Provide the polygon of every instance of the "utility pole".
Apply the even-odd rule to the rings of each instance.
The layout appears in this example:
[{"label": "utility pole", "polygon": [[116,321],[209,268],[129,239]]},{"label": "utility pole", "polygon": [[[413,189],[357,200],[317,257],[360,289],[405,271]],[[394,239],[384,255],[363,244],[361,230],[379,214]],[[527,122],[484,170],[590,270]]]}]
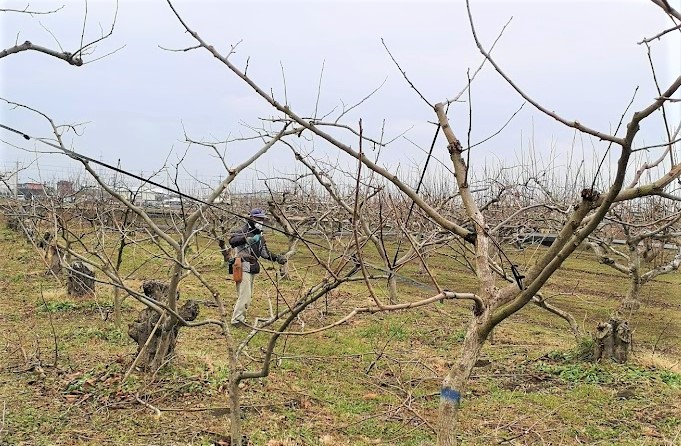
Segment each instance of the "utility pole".
[{"label": "utility pole", "polygon": [[18,198],[18,187],[19,181],[18,183],[19,167],[19,162],[17,159],[16,164],[16,169],[14,175],[14,185],[13,196],[15,200]]}]

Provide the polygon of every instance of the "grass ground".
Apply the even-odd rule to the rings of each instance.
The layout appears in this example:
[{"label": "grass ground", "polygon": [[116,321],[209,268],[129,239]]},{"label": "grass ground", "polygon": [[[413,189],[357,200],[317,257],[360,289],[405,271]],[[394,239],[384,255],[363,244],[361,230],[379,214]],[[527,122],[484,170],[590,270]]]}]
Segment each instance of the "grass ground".
[{"label": "grass ground", "polygon": [[[0,445],[198,445],[221,444],[229,433],[226,387],[228,371],[223,338],[214,326],[182,330],[175,360],[153,377],[134,373],[123,383],[122,378],[134,356],[136,345],[104,315],[111,309],[111,291],[101,286],[94,297],[76,299],[65,296],[63,285],[47,275],[37,252],[14,233],[2,228],[0,238]],[[662,445],[681,444],[681,276],[664,275],[644,289],[644,306],[634,317],[634,359],[627,365],[589,363],[580,358],[580,349],[563,321],[535,307],[526,307],[495,330],[494,343],[487,343],[462,401],[461,436],[463,445],[516,444],[579,444]],[[244,384],[244,429],[253,445],[432,445],[439,383],[461,343],[469,305],[449,302],[407,312],[361,316],[336,329],[279,343],[276,364],[268,378]],[[627,286],[624,278],[594,261],[591,255],[583,252],[569,260],[544,291],[556,305],[571,310],[587,332],[609,315]],[[334,321],[367,294],[359,283],[338,290],[306,312],[294,329],[315,327]],[[448,289],[473,290],[472,278],[446,257],[432,256],[431,265]],[[202,270],[219,288],[228,308],[233,304],[233,284],[228,281],[216,250],[211,249]],[[307,271],[305,257],[294,259],[295,280],[279,284],[289,299],[319,272]],[[256,285],[257,297],[249,315],[267,314],[267,296],[274,302],[275,289],[262,275]],[[182,295],[208,302],[211,298],[192,281],[183,282]],[[125,300],[124,321],[131,322],[141,307],[131,299]],[[428,291],[400,282],[401,293],[406,296],[426,295]],[[247,351],[256,358],[265,339],[257,338]],[[530,249],[514,255],[521,264],[537,253]],[[130,270],[138,265],[142,252],[132,255],[125,266]],[[216,313],[214,308],[202,305],[201,318]],[[145,401],[162,410],[161,416],[138,400]]]}]

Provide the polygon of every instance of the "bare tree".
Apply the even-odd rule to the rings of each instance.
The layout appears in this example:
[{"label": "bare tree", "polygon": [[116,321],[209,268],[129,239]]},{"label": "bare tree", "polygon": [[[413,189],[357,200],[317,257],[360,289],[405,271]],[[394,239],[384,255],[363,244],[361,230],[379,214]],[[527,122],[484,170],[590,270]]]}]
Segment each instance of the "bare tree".
[{"label": "bare tree", "polygon": [[[345,254],[339,257],[313,258],[326,273],[320,278],[313,278],[310,285],[301,287],[299,293],[291,299],[277,291],[283,305],[271,305],[270,317],[258,318],[250,325],[251,333],[239,342],[230,330],[229,319],[217,288],[199,271],[207,246],[192,254],[189,249],[198,234],[205,233],[210,223],[207,213],[216,200],[242,171],[267,152],[287,131],[285,126],[274,138],[269,138],[262,148],[238,166],[228,168],[228,173],[205,200],[181,194],[185,201],[164,227],[151,211],[136,203],[136,191],[111,185],[91,164],[102,163],[65,148],[62,141],[70,126],[59,126],[47,115],[22,105],[13,104],[42,116],[48,122],[53,134],[51,138],[41,138],[40,142],[62,151],[66,155],[80,162],[104,193],[100,201],[86,205],[79,203],[78,209],[42,206],[43,214],[34,219],[44,225],[55,221],[61,234],[54,239],[55,246],[65,254],[62,264],[68,271],[76,270],[75,265],[80,262],[93,266],[104,277],[91,277],[96,282],[114,286],[146,307],[129,326],[129,334],[138,344],[137,355],[125,377],[137,366],[154,372],[172,359],[180,328],[216,325],[222,329],[228,353],[230,373],[229,386],[231,408],[230,412],[232,445],[241,445],[240,384],[243,380],[263,378],[269,374],[278,340],[285,336],[307,335],[338,326],[358,314],[386,310],[372,307],[354,308],[341,320],[328,324],[322,319],[320,326],[311,330],[298,332],[288,330],[300,317],[302,313],[342,284],[352,281],[377,279],[372,276],[358,277],[359,264],[352,253],[354,244],[351,240],[339,245]],[[130,285],[130,276],[121,275],[122,251],[129,245],[134,245],[148,260],[157,259],[167,265],[164,280],[144,281],[142,293]],[[195,301],[189,299],[180,307],[180,283],[188,277],[193,277],[209,292],[220,315],[219,319],[196,319],[200,309]],[[262,334],[268,336],[267,346],[254,366],[252,353],[247,355],[248,368],[242,364],[240,359],[253,339]],[[296,234],[300,241],[311,251],[311,242]],[[124,223],[126,214],[135,223],[134,229]],[[279,216],[284,221],[291,220],[279,206]],[[444,293],[438,298],[451,298],[455,296]],[[129,176],[134,175],[115,168]],[[414,304],[396,307],[407,308]],[[65,260],[67,254],[72,260]]]},{"label": "bare tree", "polygon": [[[396,175],[367,157],[360,148],[363,140],[362,130],[348,129],[353,138],[359,137],[359,150],[325,130],[325,123],[318,119],[306,118],[292,109],[290,105],[277,100],[233,63],[214,46],[205,41],[181,16],[169,1],[171,8],[184,28],[198,44],[195,48],[202,48],[207,51],[301,132],[309,132],[356,160],[366,169],[387,179],[444,230],[450,232],[474,246],[474,267],[478,285],[475,294],[453,294],[460,298],[471,299],[475,302],[462,347],[456,356],[452,367],[442,381],[437,428],[438,446],[456,445],[457,421],[461,396],[482,347],[494,327],[529,304],[547,281],[601,223],[614,204],[639,197],[663,194],[667,186],[681,174],[681,165],[673,163],[662,177],[649,183],[635,187],[625,187],[625,180],[631,157],[635,150],[634,142],[642,121],[663,107],[681,87],[681,76],[677,77],[658,97],[632,115],[626,124],[623,137],[593,129],[578,122],[567,120],[534,100],[517,85],[501,68],[479,42],[469,7],[469,17],[473,36],[480,51],[493,68],[523,98],[538,110],[566,126],[619,147],[619,154],[612,180],[599,191],[593,186],[584,188],[579,197],[575,197],[552,245],[536,259],[531,267],[521,272],[514,266],[509,267],[515,282],[499,286],[490,255],[495,242],[480,204],[476,200],[469,182],[468,148],[463,146],[456,134],[446,112],[447,101],[432,104],[419,92],[420,97],[431,107],[445,136],[459,195],[467,220],[466,224],[460,224],[445,217]],[[367,286],[377,308],[388,308],[378,299],[368,279]],[[681,15],[668,5],[660,2],[660,6],[669,14],[679,19]],[[360,269],[366,278],[367,272],[358,248]],[[359,189],[360,176],[358,171],[357,180]],[[354,213],[357,217],[357,200]],[[418,92],[412,82],[411,87]]]},{"label": "bare tree", "polygon": [[[619,362],[627,362],[631,343],[631,316],[641,307],[641,293],[644,286],[658,276],[677,271],[681,263],[680,231],[678,225],[681,215],[675,205],[657,197],[651,197],[637,206],[633,206],[634,202],[624,203],[611,211],[607,218],[608,223],[589,239],[588,245],[596,254],[599,262],[609,266],[628,278],[628,289],[618,306],[608,320],[600,322],[596,329],[595,359],[614,359]],[[619,249],[617,243],[623,244],[626,250]],[[674,254],[666,252],[673,250]],[[623,240],[616,239],[623,236]]]}]

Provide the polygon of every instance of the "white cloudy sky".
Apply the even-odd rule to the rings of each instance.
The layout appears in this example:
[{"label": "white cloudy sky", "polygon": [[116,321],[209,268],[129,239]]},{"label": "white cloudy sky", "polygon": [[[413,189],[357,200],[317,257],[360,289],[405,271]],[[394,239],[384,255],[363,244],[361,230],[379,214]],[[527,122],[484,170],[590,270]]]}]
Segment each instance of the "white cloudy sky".
[{"label": "white cloudy sky", "polygon": [[[431,141],[435,115],[404,82],[381,44],[382,37],[414,83],[433,104],[456,94],[466,83],[466,69],[475,69],[482,60],[471,37],[464,2],[332,2],[176,1],[176,7],[190,25],[216,47],[226,52],[230,45],[242,40],[232,60],[241,68],[250,57],[248,74],[266,90],[283,100],[282,65],[285,73],[289,103],[303,115],[313,114],[322,64],[324,69],[319,106],[320,114],[357,101],[385,81],[385,85],[366,103],[343,118],[353,126],[362,117],[366,134],[379,135],[384,119],[387,140],[409,129],[406,136],[426,149]],[[67,140],[75,150],[115,165],[119,157],[125,169],[148,172],[160,167],[172,149],[171,162],[184,152],[182,124],[193,138],[218,140],[251,133],[245,125],[259,125],[259,118],[270,117],[273,111],[242,82],[204,50],[181,53],[163,51],[160,46],[178,48],[194,45],[164,1],[121,0],[114,35],[98,46],[93,59],[124,45],[120,52],[79,68],[34,52],[15,54],[0,60],[0,96],[39,109],[61,123],[88,122],[82,136]],[[614,128],[636,87],[640,87],[631,111],[644,107],[656,96],[645,48],[636,43],[670,26],[670,20],[649,1],[473,1],[473,11],[481,39],[488,47],[510,17],[514,17],[494,53],[499,64],[533,97],[565,117],[604,131]],[[534,146],[536,151],[547,156],[553,146],[561,164],[573,142],[573,133],[526,106],[500,136],[474,150],[472,158],[477,165],[499,159],[511,162]],[[58,13],[46,16],[0,13],[0,47],[28,40],[51,48],[57,46],[47,27],[67,52],[79,46],[84,8],[83,1],[33,1],[30,8],[44,10],[66,4]],[[524,101],[489,67],[476,78],[472,90],[473,123],[471,137],[473,143],[496,131]],[[653,44],[653,54],[662,88],[681,72],[678,31]],[[404,169],[421,164],[426,156],[405,139],[398,139],[384,151],[384,163]],[[86,38],[95,38],[113,19],[115,2],[90,0]],[[46,136],[49,130],[41,119],[1,106],[0,122],[32,134]],[[184,163],[187,171],[208,180],[223,172],[204,149],[193,148]],[[260,172],[288,171],[295,165],[288,148],[277,146],[256,165]],[[42,176],[53,177],[74,163],[59,156],[39,155]],[[657,116],[642,128],[639,145],[660,143],[665,139],[661,119]],[[0,169],[37,157],[0,143]],[[450,114],[456,131],[465,142],[468,125],[468,104],[454,104]],[[257,144],[241,143],[228,146],[229,161],[240,161],[258,148]],[[577,153],[602,152],[605,145],[587,138],[577,142]],[[336,153],[318,143],[304,147],[321,157],[336,158]],[[1,140],[18,144],[23,141],[2,130]],[[23,8],[27,3],[2,1],[1,7]],[[437,156],[446,160],[444,144],[438,144]],[[677,109],[670,109],[675,126],[680,115]],[[25,177],[38,175],[32,169]]]}]

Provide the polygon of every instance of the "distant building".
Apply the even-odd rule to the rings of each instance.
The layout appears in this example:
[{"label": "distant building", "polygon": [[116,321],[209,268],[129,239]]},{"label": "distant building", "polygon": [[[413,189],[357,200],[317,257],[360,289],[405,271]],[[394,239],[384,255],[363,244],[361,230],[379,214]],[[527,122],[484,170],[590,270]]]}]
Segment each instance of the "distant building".
[{"label": "distant building", "polygon": [[75,191],[74,187],[73,182],[64,180],[57,181],[57,195],[61,197],[71,196],[74,195]]},{"label": "distant building", "polygon": [[27,199],[35,198],[39,198],[47,196],[53,191],[51,187],[41,183],[31,182],[26,183],[21,183],[17,185],[18,193],[23,195]]},{"label": "distant building", "polygon": [[141,188],[123,187],[118,187],[114,190],[126,199],[130,200],[134,199],[137,204],[160,204],[171,196],[163,189],[149,186],[144,184]]},{"label": "distant building", "polygon": [[172,197],[166,190],[159,187],[153,187],[146,185],[141,188],[140,193],[143,202],[162,202],[168,199]]}]

